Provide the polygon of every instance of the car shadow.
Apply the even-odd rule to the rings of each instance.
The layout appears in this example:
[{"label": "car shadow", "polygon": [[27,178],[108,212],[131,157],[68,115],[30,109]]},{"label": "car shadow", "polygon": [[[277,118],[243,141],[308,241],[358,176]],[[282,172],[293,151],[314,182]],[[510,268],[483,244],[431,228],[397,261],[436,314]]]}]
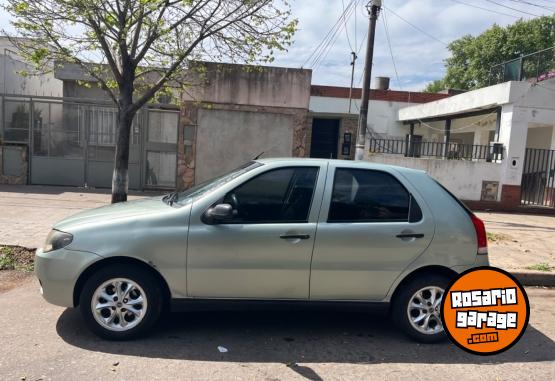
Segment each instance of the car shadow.
[{"label": "car shadow", "polygon": [[[386,315],[365,312],[335,311],[196,311],[185,313],[170,313],[149,336],[132,342],[113,342],[100,339],[88,331],[78,311],[74,309],[66,309],[59,317],[56,328],[61,338],[70,345],[91,351],[144,357],[206,361],[280,363],[286,364],[293,370],[309,379],[319,379],[311,370],[296,363],[349,363],[364,364],[387,363],[474,364],[516,363],[550,361],[555,361],[555,342],[530,325],[520,341],[506,352],[492,356],[479,356],[468,354],[449,342],[427,345],[413,342],[397,331]],[[223,353],[217,347],[224,347],[228,351]]]}]

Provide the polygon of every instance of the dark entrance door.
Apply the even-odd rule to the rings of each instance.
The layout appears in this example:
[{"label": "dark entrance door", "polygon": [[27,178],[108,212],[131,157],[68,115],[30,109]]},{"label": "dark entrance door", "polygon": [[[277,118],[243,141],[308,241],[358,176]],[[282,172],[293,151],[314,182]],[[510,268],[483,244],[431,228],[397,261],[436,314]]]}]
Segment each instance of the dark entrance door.
[{"label": "dark entrance door", "polygon": [[337,158],[339,131],[340,119],[315,119],[313,120],[310,157],[317,158]]}]

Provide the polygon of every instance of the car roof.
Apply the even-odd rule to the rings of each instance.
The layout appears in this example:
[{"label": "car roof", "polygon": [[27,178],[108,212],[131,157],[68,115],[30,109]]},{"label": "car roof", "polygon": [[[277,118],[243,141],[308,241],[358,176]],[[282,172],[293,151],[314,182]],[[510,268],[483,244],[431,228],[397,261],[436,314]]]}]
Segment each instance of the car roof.
[{"label": "car roof", "polygon": [[370,161],[358,161],[348,160],[330,159],[308,158],[263,158],[263,159],[254,160],[263,164],[282,164],[286,165],[297,164],[308,164],[319,165],[327,163],[333,163],[337,166],[352,168],[383,170],[392,169],[402,172],[421,173],[425,173],[425,171],[408,168],[404,167],[385,164],[369,162]]}]

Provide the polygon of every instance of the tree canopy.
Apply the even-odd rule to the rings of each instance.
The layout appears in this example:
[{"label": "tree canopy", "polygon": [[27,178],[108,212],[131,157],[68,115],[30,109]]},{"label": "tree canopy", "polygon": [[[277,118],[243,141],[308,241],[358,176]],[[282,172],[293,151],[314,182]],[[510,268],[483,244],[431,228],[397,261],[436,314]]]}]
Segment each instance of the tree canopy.
[{"label": "tree canopy", "polygon": [[469,90],[489,85],[490,71],[492,66],[544,49],[555,46],[555,16],[544,16],[528,20],[520,20],[511,25],[505,27],[494,25],[478,36],[467,35],[450,43],[448,47],[451,54],[445,61],[446,73],[443,79],[430,83],[424,91],[433,92],[437,91],[439,87]]},{"label": "tree canopy", "polygon": [[[296,28],[297,20],[291,19],[290,9],[286,0],[97,0],[8,0],[5,8],[14,18],[13,25],[18,33],[13,41],[23,56],[40,68],[48,67],[49,62],[77,63],[99,83],[120,107],[117,96],[122,85],[131,81],[142,96],[136,100],[133,108],[138,109],[168,82],[182,83],[184,70],[188,69],[189,61],[196,59],[201,60],[252,63],[273,61],[273,52],[287,49]],[[91,62],[105,65],[91,65]]]},{"label": "tree canopy", "polygon": [[[169,85],[174,87],[186,85],[191,60],[250,63],[271,62],[275,51],[284,51],[290,43],[298,22],[292,18],[288,0],[7,0],[5,8],[12,16],[16,34],[11,40],[22,56],[40,68],[48,67],[52,62],[77,64],[103,88],[118,107],[118,122],[114,172],[112,186],[112,202],[126,201],[128,180],[129,136],[133,117],[140,108]],[[192,65],[197,68],[203,65]]]}]

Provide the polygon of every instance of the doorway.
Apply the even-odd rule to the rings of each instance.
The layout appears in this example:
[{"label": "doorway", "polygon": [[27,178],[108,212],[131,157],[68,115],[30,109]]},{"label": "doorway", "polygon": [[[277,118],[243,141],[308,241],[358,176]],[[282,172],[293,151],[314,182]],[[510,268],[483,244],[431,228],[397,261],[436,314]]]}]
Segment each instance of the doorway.
[{"label": "doorway", "polygon": [[314,118],[312,128],[311,148],[310,157],[315,158],[328,158],[337,159],[340,119],[326,119]]}]

